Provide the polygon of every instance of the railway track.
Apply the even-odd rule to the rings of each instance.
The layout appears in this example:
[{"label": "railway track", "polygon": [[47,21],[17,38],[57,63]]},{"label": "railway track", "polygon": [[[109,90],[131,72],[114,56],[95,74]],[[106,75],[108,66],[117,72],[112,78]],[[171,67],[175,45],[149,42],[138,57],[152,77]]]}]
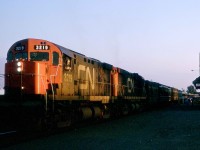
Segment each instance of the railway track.
[{"label": "railway track", "polygon": [[0,132],[0,137],[3,136],[10,135],[16,133],[18,131],[6,131],[4,132]]},{"label": "railway track", "polygon": [[92,120],[87,122],[81,122],[72,126],[63,128],[57,128],[49,130],[40,131],[36,130],[29,130],[31,129],[25,130],[1,130],[0,133],[0,149],[3,148],[5,148],[14,145],[19,144],[24,142],[33,140],[46,137],[53,135],[59,134],[65,132],[72,130],[76,130],[76,129],[80,128],[94,124],[102,122],[103,121],[96,121]]},{"label": "railway track", "polygon": [[28,130],[10,130],[0,131],[0,149],[3,148],[5,148],[14,145],[19,144],[24,142],[33,140],[50,136],[63,133],[66,132],[79,129],[87,126],[91,126],[95,124],[100,124],[105,122],[110,121],[117,119],[120,119],[122,116],[118,118],[113,118],[101,120],[91,120],[83,121],[73,125],[73,126],[62,128],[57,128],[49,130],[42,131]]},{"label": "railway track", "polygon": [[[170,141],[174,149],[177,149],[177,146],[181,146],[179,142],[180,142],[185,146],[189,147],[185,141],[186,140],[193,142],[190,138],[194,138],[195,139],[199,137],[198,127],[199,123],[199,113],[200,107],[196,106],[177,105],[173,105],[165,108],[159,108],[156,110],[152,110],[146,111],[133,115],[125,117],[115,118],[98,122],[93,121],[91,122],[86,122],[78,124],[77,125],[67,129],[60,129],[56,131],[49,132],[43,133],[38,134],[29,132],[30,133],[21,133],[18,131],[5,131],[9,134],[2,134],[2,136],[10,137],[10,140],[18,140],[8,144],[1,145],[0,149],[10,147],[10,146],[14,149],[20,149],[20,145],[26,145],[24,149],[27,149],[31,144],[36,150],[42,142],[45,142],[48,138],[49,144],[43,147],[45,149],[51,149],[52,145],[56,146],[60,149],[67,146],[70,149],[74,149],[74,145],[88,145],[91,149],[95,147],[99,144],[99,148],[101,149],[105,148],[101,142],[107,142],[108,145],[120,148],[124,147],[124,141],[128,144],[128,148],[133,147],[140,149],[147,147],[147,149],[154,149],[156,144],[159,148],[157,149],[163,149],[163,143],[166,147],[170,139]],[[80,149],[84,147],[76,146]],[[59,145],[56,145],[59,140]],[[191,124],[192,121],[195,124]],[[16,138],[21,138],[20,140]],[[77,140],[79,143],[77,144]],[[158,144],[158,140],[160,144]]]},{"label": "railway track", "polygon": [[11,145],[12,145],[17,142],[18,136],[18,132],[15,130],[11,130],[9,131],[1,131],[0,134],[0,148],[5,147]]},{"label": "railway track", "polygon": [[[83,127],[90,126],[95,124],[99,124],[104,123],[108,121],[116,120],[121,118],[125,116],[124,115],[120,116],[112,118],[100,120],[91,120],[83,121],[73,125],[73,126],[62,128],[58,128],[49,130],[41,131],[29,130],[31,129],[25,130],[15,130],[15,129],[0,131],[0,149],[3,148],[11,146],[17,144],[36,139],[58,134],[72,130],[75,130]],[[145,111],[141,111],[139,112],[135,112],[132,114],[130,114],[127,116],[132,115],[137,114]],[[147,109],[146,111],[148,111]],[[149,111],[151,111],[150,109]],[[126,116],[128,115],[125,115]]]}]

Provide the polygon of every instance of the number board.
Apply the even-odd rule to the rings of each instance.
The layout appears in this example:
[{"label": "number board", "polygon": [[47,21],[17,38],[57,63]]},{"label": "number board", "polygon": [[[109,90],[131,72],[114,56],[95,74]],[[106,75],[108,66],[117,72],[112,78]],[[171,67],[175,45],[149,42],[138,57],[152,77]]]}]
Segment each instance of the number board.
[{"label": "number board", "polygon": [[50,46],[48,45],[34,45],[34,49],[37,50],[49,50],[50,48]]},{"label": "number board", "polygon": [[23,45],[19,45],[21,46],[16,46],[15,49],[17,51],[21,51],[25,50],[25,46]]}]

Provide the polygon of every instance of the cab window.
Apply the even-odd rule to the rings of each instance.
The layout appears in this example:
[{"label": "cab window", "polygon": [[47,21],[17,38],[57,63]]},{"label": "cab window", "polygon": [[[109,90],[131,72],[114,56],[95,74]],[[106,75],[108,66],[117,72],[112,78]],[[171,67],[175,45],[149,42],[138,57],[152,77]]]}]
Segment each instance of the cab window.
[{"label": "cab window", "polygon": [[59,54],[57,52],[53,52],[53,65],[57,65],[56,66],[59,64]]},{"label": "cab window", "polygon": [[28,59],[28,55],[27,52],[23,52],[21,53],[16,53],[15,56],[16,61],[17,60],[24,59]]},{"label": "cab window", "polygon": [[7,61],[9,62],[13,60],[13,56],[12,52],[9,52],[7,55]]},{"label": "cab window", "polygon": [[65,70],[70,71],[72,69],[72,65],[71,58],[67,56],[65,59]]},{"label": "cab window", "polygon": [[33,61],[48,61],[49,59],[49,53],[47,52],[31,52],[30,55],[30,60]]}]

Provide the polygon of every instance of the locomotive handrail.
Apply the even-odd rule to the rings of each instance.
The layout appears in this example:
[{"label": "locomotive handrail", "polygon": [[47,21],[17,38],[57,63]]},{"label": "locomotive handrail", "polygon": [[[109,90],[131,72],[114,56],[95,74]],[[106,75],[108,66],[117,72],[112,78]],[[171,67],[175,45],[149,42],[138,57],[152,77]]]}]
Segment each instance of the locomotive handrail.
[{"label": "locomotive handrail", "polygon": [[58,70],[59,66],[62,66],[62,64],[58,64],[56,71],[56,73],[51,75],[50,76],[50,80],[52,92],[53,98],[53,113],[54,111],[54,105],[55,95],[52,81],[52,77],[56,77],[58,74]]},{"label": "locomotive handrail", "polygon": [[[45,99],[45,109],[47,112],[47,94],[46,92]],[[40,75],[41,80],[42,80],[43,87],[45,90],[45,85],[44,80],[42,75]]]}]

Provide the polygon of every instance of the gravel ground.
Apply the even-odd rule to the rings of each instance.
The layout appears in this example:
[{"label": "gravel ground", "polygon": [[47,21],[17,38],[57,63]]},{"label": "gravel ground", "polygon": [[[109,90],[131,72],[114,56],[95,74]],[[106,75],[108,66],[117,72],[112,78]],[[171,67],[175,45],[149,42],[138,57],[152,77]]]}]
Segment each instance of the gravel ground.
[{"label": "gravel ground", "polygon": [[99,150],[106,149],[143,149],[151,149],[160,150],[166,149],[175,150],[200,149],[200,144],[199,140],[200,136],[200,108],[196,107],[188,106],[171,106],[171,107],[160,110],[144,112],[142,113],[129,116],[115,120],[76,129],[55,135],[38,139],[31,141],[26,142],[9,147],[5,148],[11,150],[17,149],[24,150],[30,149],[29,150],[41,149],[43,150],[56,149],[60,150],[67,149],[95,149]]}]

